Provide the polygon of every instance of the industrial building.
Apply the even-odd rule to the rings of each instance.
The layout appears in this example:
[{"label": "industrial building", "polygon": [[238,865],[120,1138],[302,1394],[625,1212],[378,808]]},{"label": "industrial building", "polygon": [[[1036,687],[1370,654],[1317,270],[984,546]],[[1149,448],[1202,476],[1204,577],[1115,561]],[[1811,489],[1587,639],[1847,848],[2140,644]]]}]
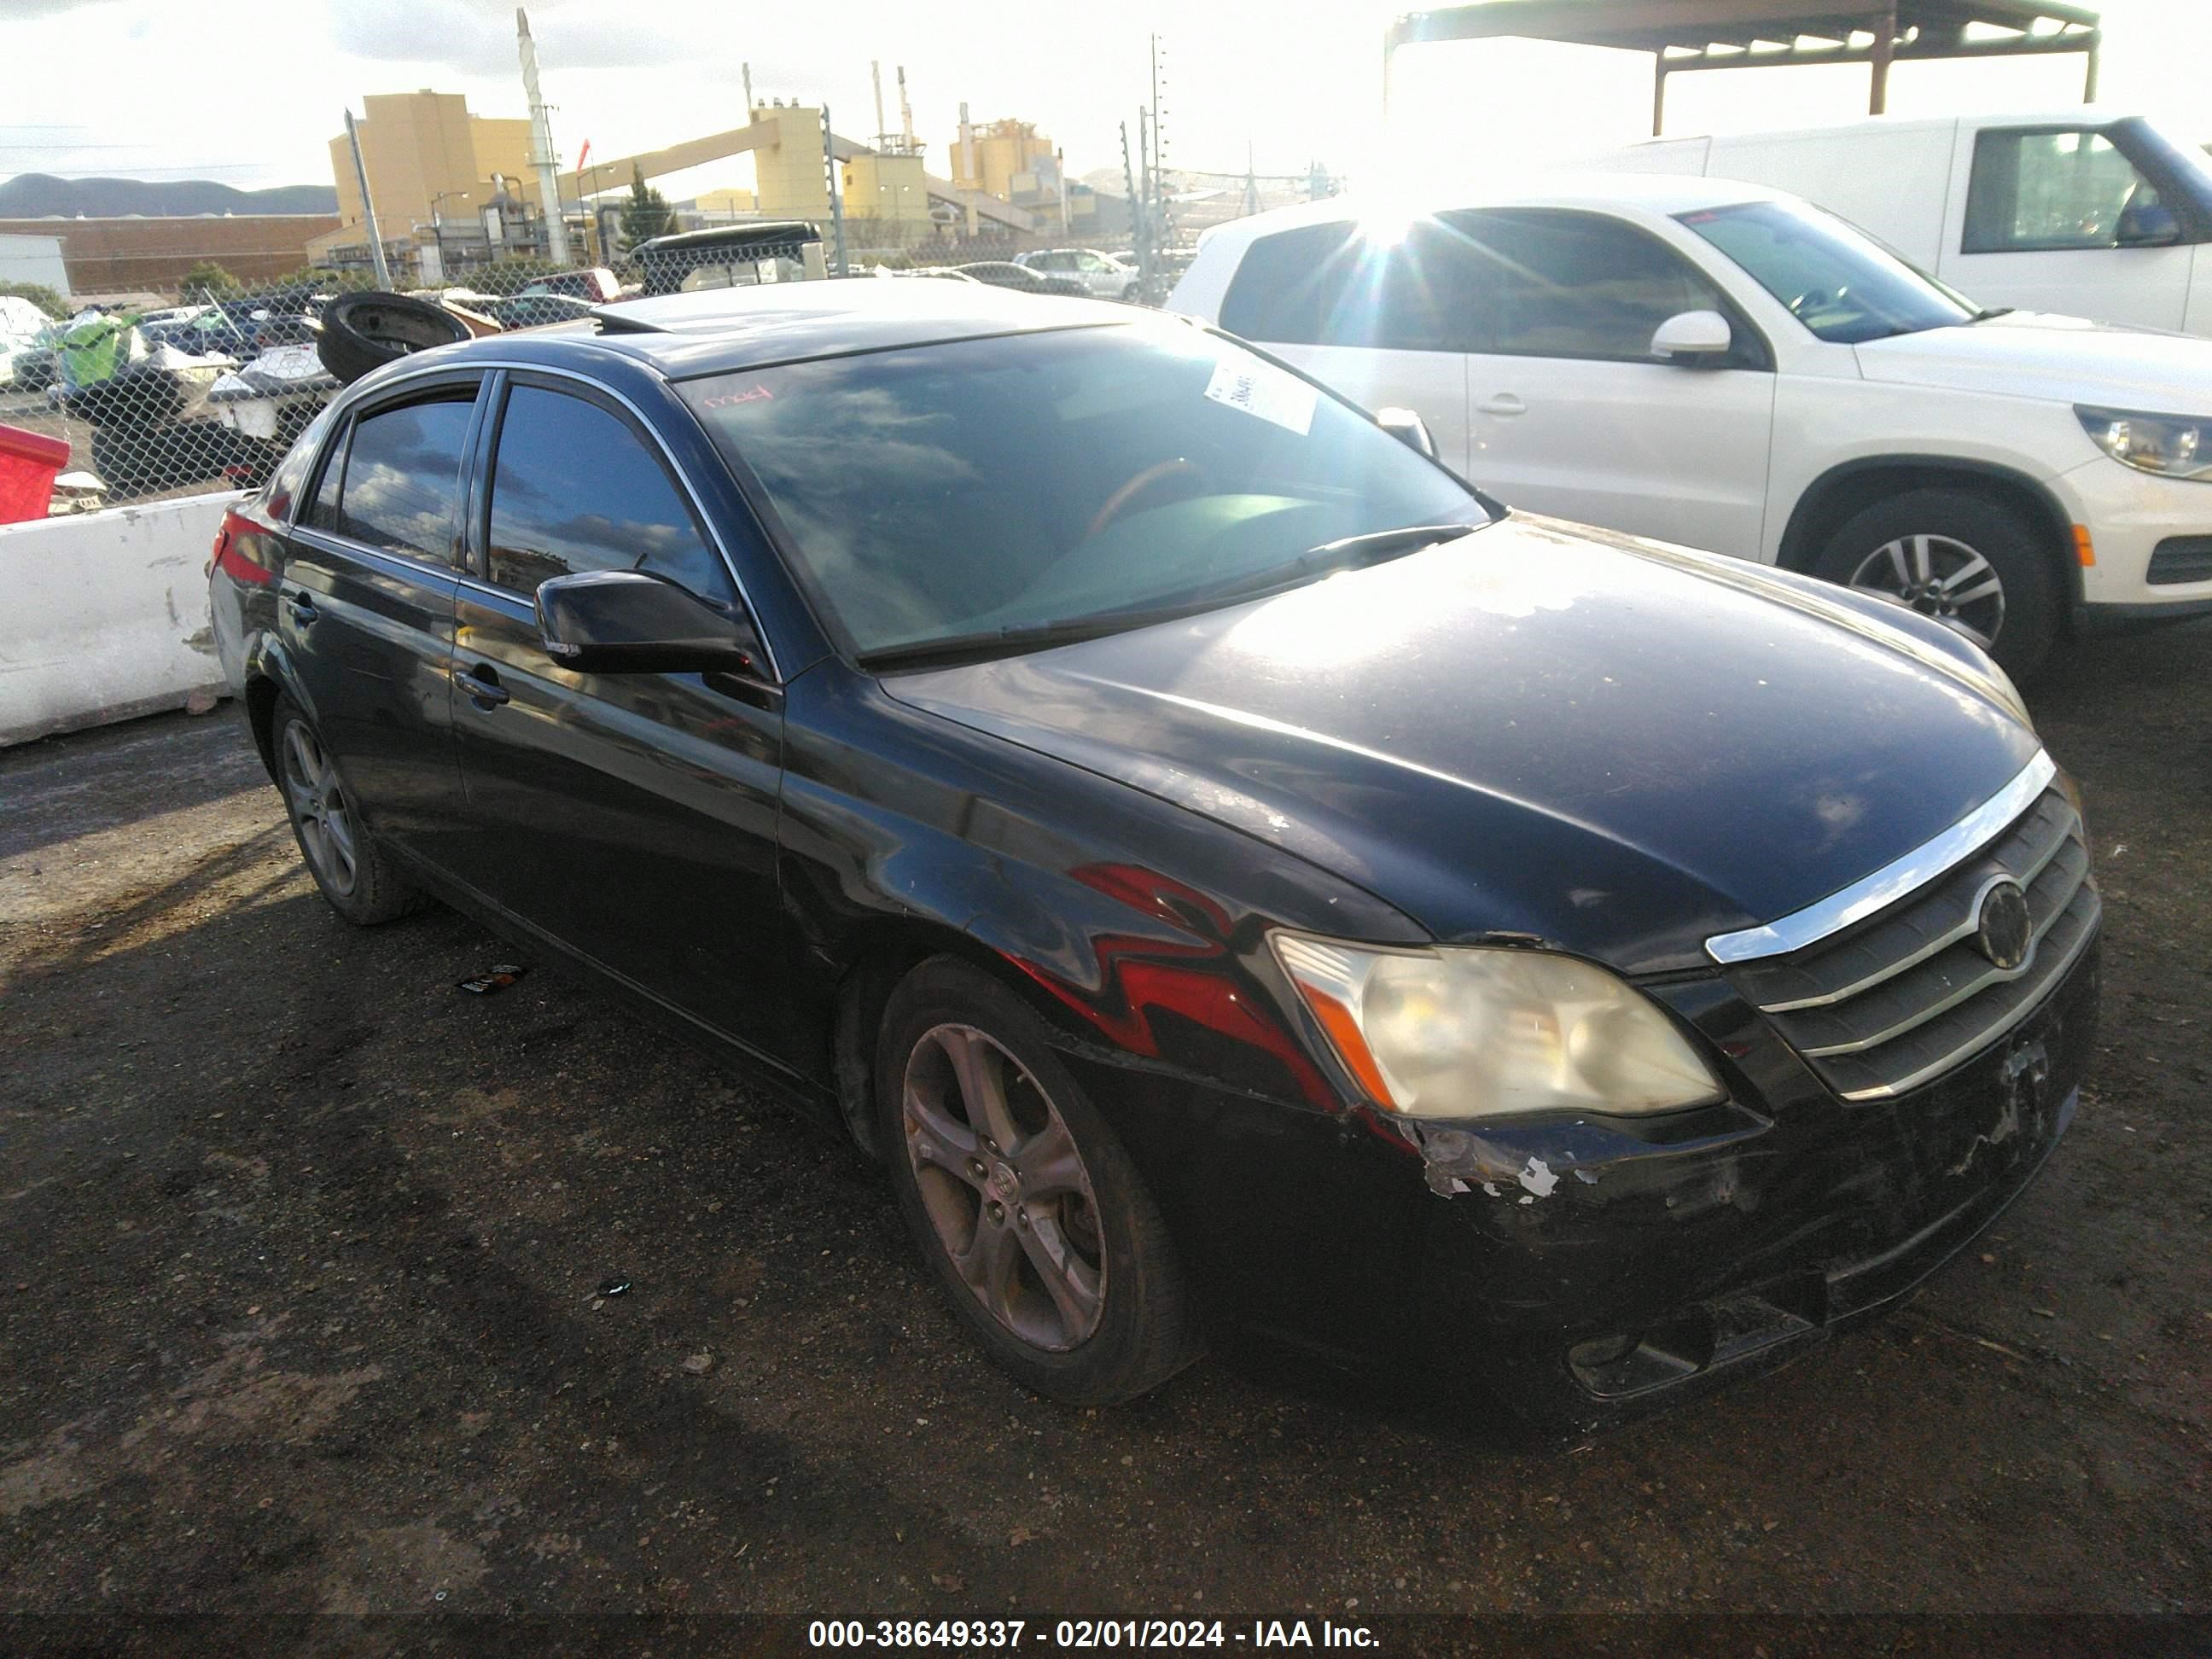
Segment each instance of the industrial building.
[{"label": "industrial building", "polygon": [[309,246],[338,223],[331,215],[308,214],[0,220],[0,236],[31,236],[43,242],[59,241],[67,276],[66,290],[80,296],[171,291],[187,271],[203,262],[214,262],[243,282],[264,281],[289,274],[313,262]]},{"label": "industrial building", "polygon": [[[529,119],[482,117],[469,111],[465,95],[424,89],[411,93],[368,95],[362,100],[364,116],[356,123],[380,229],[387,239],[405,235],[413,227],[442,221],[474,222],[499,191],[499,182],[528,179],[531,126]],[[342,226],[359,227],[366,218],[348,137],[343,132],[329,141]]]}]

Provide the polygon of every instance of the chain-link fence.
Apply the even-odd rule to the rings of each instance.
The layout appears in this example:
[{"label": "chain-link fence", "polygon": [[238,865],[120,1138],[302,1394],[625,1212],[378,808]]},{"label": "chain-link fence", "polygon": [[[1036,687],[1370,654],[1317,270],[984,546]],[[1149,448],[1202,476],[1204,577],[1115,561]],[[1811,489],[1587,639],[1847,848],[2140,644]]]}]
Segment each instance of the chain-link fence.
[{"label": "chain-link fence", "polygon": [[398,355],[483,334],[577,323],[602,304],[705,289],[823,278],[830,273],[819,233],[811,224],[782,222],[674,234],[634,248],[618,267],[558,267],[540,260],[507,260],[453,272],[444,284],[425,288],[403,267],[392,271],[392,292],[379,292],[367,271],[315,270],[252,288],[212,276],[170,290],[72,309],[53,295],[0,297],[0,522],[259,484],[322,405],[345,383]]}]

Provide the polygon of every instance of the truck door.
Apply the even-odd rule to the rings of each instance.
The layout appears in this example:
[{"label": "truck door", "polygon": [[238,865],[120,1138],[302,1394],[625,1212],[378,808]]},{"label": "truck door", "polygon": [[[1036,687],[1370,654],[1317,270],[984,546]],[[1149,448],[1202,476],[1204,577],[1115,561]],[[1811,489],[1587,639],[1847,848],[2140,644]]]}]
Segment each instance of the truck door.
[{"label": "truck door", "polygon": [[2135,142],[2126,123],[1992,126],[1960,123],[1953,177],[1966,181],[1948,216],[1940,276],[1977,303],[2084,316],[2100,321],[2180,330],[2186,320],[2198,230],[2194,204],[2179,199],[2155,160]]}]

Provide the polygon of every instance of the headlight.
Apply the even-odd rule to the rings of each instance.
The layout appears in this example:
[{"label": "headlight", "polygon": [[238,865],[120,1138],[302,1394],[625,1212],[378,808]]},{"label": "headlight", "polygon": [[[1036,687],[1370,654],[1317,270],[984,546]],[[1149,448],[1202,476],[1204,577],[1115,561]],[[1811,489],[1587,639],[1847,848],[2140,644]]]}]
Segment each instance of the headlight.
[{"label": "headlight", "polygon": [[2075,411],[2085,431],[2109,456],[2138,470],[2164,476],[2200,479],[2212,477],[2212,422],[2184,416],[2122,410],[2076,404]]},{"label": "headlight", "polygon": [[1382,950],[1279,933],[1271,937],[1278,960],[1350,1073],[1377,1104],[1395,1112],[1431,1118],[1483,1118],[1556,1110],[1621,1115],[1663,1112],[1718,1101],[1725,1092],[1705,1062],[1656,1006],[1613,974],[1572,958],[1531,950],[1469,947],[1408,951]]}]

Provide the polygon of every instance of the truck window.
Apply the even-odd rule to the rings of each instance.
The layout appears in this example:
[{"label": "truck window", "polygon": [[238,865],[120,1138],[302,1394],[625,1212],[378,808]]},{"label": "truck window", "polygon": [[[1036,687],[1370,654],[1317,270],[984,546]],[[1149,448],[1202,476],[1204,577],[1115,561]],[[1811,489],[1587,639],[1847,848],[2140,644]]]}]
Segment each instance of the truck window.
[{"label": "truck window", "polygon": [[1969,182],[1961,252],[1969,253],[2109,248],[2120,246],[2124,215],[2160,204],[2158,191],[2129,158],[2100,131],[2076,129],[2035,131],[1986,130],[1977,136]]}]

